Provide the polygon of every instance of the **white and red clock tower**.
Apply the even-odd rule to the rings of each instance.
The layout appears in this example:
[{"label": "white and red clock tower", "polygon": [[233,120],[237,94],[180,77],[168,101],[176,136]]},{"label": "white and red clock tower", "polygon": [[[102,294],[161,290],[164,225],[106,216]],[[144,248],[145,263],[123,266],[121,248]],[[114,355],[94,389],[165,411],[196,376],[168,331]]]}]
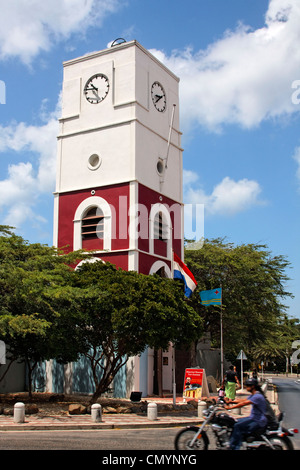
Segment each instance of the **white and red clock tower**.
[{"label": "white and red clock tower", "polygon": [[[54,245],[58,247],[69,246],[70,250],[84,249],[95,251],[95,256],[124,269],[150,274],[158,272],[168,277],[172,277],[173,250],[179,257],[183,256],[182,152],[179,125],[179,79],[136,41],[130,41],[64,63],[64,75],[58,151],[57,177],[54,208]],[[142,391],[144,395],[153,392],[153,353],[149,350],[140,358],[133,358],[126,366],[135,372],[127,375],[126,391],[127,395],[133,389]],[[169,364],[164,371],[164,388],[171,390],[171,359],[163,361]]]}]

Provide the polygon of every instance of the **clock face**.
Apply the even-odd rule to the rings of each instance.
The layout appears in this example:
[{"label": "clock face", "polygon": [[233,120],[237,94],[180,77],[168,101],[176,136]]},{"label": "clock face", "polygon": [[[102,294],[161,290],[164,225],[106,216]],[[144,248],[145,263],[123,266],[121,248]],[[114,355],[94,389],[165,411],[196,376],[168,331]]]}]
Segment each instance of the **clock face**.
[{"label": "clock face", "polygon": [[84,89],[84,93],[87,101],[93,104],[97,104],[104,100],[109,92],[109,81],[107,77],[103,74],[99,73],[91,77],[87,82]]},{"label": "clock face", "polygon": [[166,107],[166,94],[163,87],[162,86],[159,82],[154,82],[151,88],[151,95],[153,103],[156,109],[160,112],[161,112],[165,111]]}]

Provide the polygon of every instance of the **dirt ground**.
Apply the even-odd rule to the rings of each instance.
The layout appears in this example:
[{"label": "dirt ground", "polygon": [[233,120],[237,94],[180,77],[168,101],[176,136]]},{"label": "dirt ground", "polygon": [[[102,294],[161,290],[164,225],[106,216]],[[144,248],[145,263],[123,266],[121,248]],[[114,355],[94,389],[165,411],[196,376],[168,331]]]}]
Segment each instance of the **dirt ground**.
[{"label": "dirt ground", "polygon": [[[72,404],[79,404],[83,406],[82,410],[80,414],[91,413],[91,396],[77,394],[71,395],[44,393],[39,392],[33,393],[31,399],[27,392],[21,393],[0,394],[0,414],[8,415],[12,415],[15,402],[21,402],[25,404],[25,414],[37,414],[40,416],[56,416],[69,414],[69,406]],[[145,400],[135,403],[131,402],[129,399],[99,398],[96,402],[102,405],[102,413],[147,413],[147,401]],[[174,406],[171,404],[158,404],[158,412],[194,412],[198,403],[189,402],[187,405]]]},{"label": "dirt ground", "polygon": [[[5,414],[13,414],[14,403],[21,402],[25,404],[25,414],[56,415],[63,415],[69,413],[69,406],[72,404],[79,404],[85,407],[87,413],[90,413],[91,402],[90,402],[91,396],[77,394],[71,395],[44,393],[35,392],[30,398],[28,393],[23,393],[0,394],[0,413]],[[121,400],[105,398],[100,399],[96,402],[101,404],[104,412],[128,412],[133,408],[141,408],[143,404],[143,401],[136,405],[131,404],[130,400]]]}]

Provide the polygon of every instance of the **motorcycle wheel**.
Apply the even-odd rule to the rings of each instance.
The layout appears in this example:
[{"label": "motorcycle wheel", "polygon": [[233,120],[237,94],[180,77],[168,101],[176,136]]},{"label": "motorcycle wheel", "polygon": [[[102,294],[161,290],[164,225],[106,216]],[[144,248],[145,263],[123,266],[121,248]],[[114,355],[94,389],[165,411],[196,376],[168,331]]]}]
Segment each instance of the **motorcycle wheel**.
[{"label": "motorcycle wheel", "polygon": [[284,437],[279,437],[273,436],[275,437],[269,437],[269,440],[272,444],[275,450],[294,450],[293,443],[288,438]]},{"label": "motorcycle wheel", "polygon": [[203,430],[200,436],[196,440],[192,447],[190,444],[193,439],[200,429],[196,427],[191,427],[182,430],[176,435],[175,442],[175,449],[178,450],[207,450],[209,442],[206,434]]}]

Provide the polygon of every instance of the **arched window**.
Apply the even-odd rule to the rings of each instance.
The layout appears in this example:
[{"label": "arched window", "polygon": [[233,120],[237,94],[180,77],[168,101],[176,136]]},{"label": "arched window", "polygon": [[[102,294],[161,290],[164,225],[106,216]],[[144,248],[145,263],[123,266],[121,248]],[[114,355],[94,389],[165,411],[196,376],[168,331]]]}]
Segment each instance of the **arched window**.
[{"label": "arched window", "polygon": [[93,239],[97,238],[102,239],[104,238],[104,217],[103,213],[101,209],[97,207],[93,207],[88,210],[82,219],[81,230],[82,240],[86,240]]},{"label": "arched window", "polygon": [[104,228],[104,217],[103,212],[100,208],[95,206],[87,210],[85,214],[83,215],[81,223],[81,228],[82,248],[89,250],[103,250]]},{"label": "arched window", "polygon": [[170,214],[166,206],[159,203],[152,206],[150,213],[149,223],[150,227],[149,232],[149,239],[150,253],[152,254],[161,256],[170,259],[172,258],[172,224]]},{"label": "arched window", "polygon": [[111,208],[107,201],[100,197],[93,196],[84,200],[77,208],[74,218],[74,227],[73,248],[74,250],[84,249],[88,250],[109,251],[111,250],[112,233],[112,215]]},{"label": "arched window", "polygon": [[167,222],[166,218],[162,212],[158,212],[155,216],[154,221],[154,239],[160,240],[166,243],[167,243],[169,236],[169,226]]},{"label": "arched window", "polygon": [[171,279],[172,278],[172,274],[171,270],[168,265],[164,262],[160,260],[156,261],[154,263],[151,267],[149,273],[149,275],[156,274],[158,274],[162,277],[169,278]]}]

